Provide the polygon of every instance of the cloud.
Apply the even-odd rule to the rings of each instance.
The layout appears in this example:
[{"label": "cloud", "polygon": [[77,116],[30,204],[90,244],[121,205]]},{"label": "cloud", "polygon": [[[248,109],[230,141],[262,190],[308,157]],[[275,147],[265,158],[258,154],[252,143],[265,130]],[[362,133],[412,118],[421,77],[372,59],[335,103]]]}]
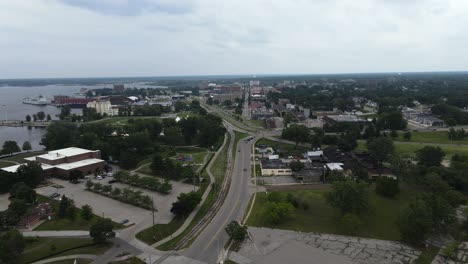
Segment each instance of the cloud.
[{"label": "cloud", "polygon": [[163,0],[98,0],[100,1],[92,0],[59,0],[61,3],[75,7],[83,8],[95,12],[107,15],[134,16],[140,15],[144,13],[161,12],[171,14],[182,14],[191,11],[193,7],[189,1],[179,0],[175,1]]},{"label": "cloud", "polygon": [[280,1],[256,0],[82,0],[46,0],[26,1],[2,0],[0,6],[0,78],[29,77],[121,76],[196,75],[218,74],[303,73],[461,70],[468,70],[468,61],[466,29],[468,25],[468,3],[463,0],[416,0],[412,1],[394,0],[302,0]]}]

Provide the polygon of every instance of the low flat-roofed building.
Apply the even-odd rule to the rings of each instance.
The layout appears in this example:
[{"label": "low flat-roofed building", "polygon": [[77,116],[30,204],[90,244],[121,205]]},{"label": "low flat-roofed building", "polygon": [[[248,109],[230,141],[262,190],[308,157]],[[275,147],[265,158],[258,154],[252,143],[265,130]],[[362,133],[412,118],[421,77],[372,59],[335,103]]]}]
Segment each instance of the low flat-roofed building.
[{"label": "low flat-roofed building", "polygon": [[260,164],[261,166],[262,176],[288,176],[292,175],[292,171],[289,167],[289,164],[285,163],[284,163],[280,160],[262,160]]},{"label": "low flat-roofed building", "polygon": [[[35,161],[41,164],[42,168],[46,173],[55,174],[58,176],[68,177],[69,173],[76,170],[81,171],[84,175],[93,173],[97,170],[103,170],[105,164],[104,160],[100,159],[100,150],[90,150],[73,147],[57,150],[48,152],[48,153],[36,156],[25,158],[26,161]],[[18,165],[2,168],[0,169],[14,174],[22,164]]]}]

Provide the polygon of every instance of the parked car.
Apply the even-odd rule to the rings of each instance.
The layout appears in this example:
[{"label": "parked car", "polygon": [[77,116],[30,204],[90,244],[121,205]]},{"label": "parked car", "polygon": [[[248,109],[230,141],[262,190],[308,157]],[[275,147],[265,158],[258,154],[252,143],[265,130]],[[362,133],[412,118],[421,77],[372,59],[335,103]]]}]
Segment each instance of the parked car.
[{"label": "parked car", "polygon": [[127,219],[125,219],[120,222],[121,224],[125,224],[129,223],[129,220]]},{"label": "parked car", "polygon": [[58,193],[54,193],[50,195],[50,198],[56,198],[62,196]]},{"label": "parked car", "polygon": [[107,172],[106,175],[108,177],[112,177],[113,175],[113,173],[111,172]]},{"label": "parked car", "polygon": [[97,176],[96,179],[99,180],[103,180],[103,177],[101,176]]}]

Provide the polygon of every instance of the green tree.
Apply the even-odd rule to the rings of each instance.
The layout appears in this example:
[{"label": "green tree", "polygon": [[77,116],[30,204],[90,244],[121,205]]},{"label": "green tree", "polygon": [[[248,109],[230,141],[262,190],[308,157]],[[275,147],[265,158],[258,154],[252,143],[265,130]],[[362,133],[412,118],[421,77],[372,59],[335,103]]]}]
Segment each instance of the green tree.
[{"label": "green tree", "polygon": [[225,229],[226,233],[228,234],[231,239],[238,241],[243,241],[247,235],[247,227],[245,226],[240,225],[237,221],[230,221],[232,222],[228,224]]},{"label": "green tree", "polygon": [[81,217],[85,220],[89,220],[94,216],[93,214],[92,207],[86,204],[81,207]]},{"label": "green tree", "polygon": [[94,224],[90,227],[90,235],[95,243],[101,243],[105,242],[107,238],[110,238],[115,237],[115,232],[113,232],[113,227],[112,222],[110,219],[106,218],[107,219],[100,219]]},{"label": "green tree", "polygon": [[23,182],[19,182],[12,186],[10,190],[10,198],[23,200],[28,203],[33,204],[36,200],[36,191],[30,187],[28,186]]},{"label": "green tree", "polygon": [[358,214],[365,210],[367,210],[369,205],[368,188],[366,182],[356,182],[352,180],[346,180],[342,181],[338,181],[333,183],[332,190],[324,195],[328,203],[332,206],[339,209],[343,214],[349,213],[353,213]]},{"label": "green tree", "polygon": [[37,118],[42,121],[43,120],[44,120],[46,116],[44,112],[42,111],[41,111],[37,113]]},{"label": "green tree", "polygon": [[382,196],[392,198],[396,196],[399,192],[399,184],[398,180],[387,177],[381,177],[377,180],[376,187],[376,193]]},{"label": "green tree", "polygon": [[7,154],[12,155],[12,154],[17,152],[21,152],[21,150],[18,145],[16,141],[5,141],[2,148],[3,150],[1,151],[5,154]]},{"label": "green tree", "polygon": [[86,183],[86,189],[89,190],[93,187],[94,183],[90,180],[87,180]]},{"label": "green tree", "polygon": [[67,209],[69,205],[69,199],[64,195],[62,195],[59,205],[57,215],[60,218],[64,218],[66,215]]},{"label": "green tree", "polygon": [[398,134],[396,130],[392,129],[390,135],[392,139],[394,139],[398,138]]},{"label": "green tree", "polygon": [[21,254],[25,248],[26,244],[25,240],[21,234],[21,233],[14,229],[10,229],[8,232],[0,233],[0,263],[4,263],[9,264],[17,263],[17,259]]},{"label": "green tree", "polygon": [[379,137],[368,140],[367,145],[368,150],[371,157],[377,165],[379,172],[379,176],[381,176],[382,172],[383,162],[389,160],[394,151],[394,145],[392,140],[388,138],[382,137]]},{"label": "green tree", "polygon": [[263,215],[267,222],[274,224],[278,224],[286,220],[291,217],[291,216],[294,211],[294,206],[287,202],[279,202],[281,203],[273,202],[267,202],[264,207]]},{"label": "green tree", "polygon": [[416,153],[418,160],[418,164],[429,167],[434,166],[440,166],[440,165],[445,154],[440,147],[430,146],[426,146],[421,149],[416,152]]},{"label": "green tree", "polygon": [[432,212],[431,208],[427,206],[425,202],[421,199],[415,199],[405,208],[401,212],[399,220],[399,227],[401,235],[403,241],[414,244],[417,244],[423,241],[430,236],[433,224],[432,219]]},{"label": "green tree", "polygon": [[43,179],[44,173],[42,167],[38,162],[33,161],[25,163],[19,166],[16,172],[16,177],[18,181],[22,181],[27,185],[33,188],[40,184]]},{"label": "green tree", "polygon": [[46,120],[49,121],[53,120],[52,119],[50,115],[51,114],[47,114]]},{"label": "green tree", "polygon": [[83,177],[83,172],[78,170],[74,170],[70,172],[69,177],[69,181],[72,183],[78,183],[79,179],[83,178],[84,176]]},{"label": "green tree", "polygon": [[23,143],[22,150],[28,152],[32,150],[32,147],[30,142],[28,141],[26,141]]},{"label": "green tree", "polygon": [[25,200],[19,199],[13,199],[9,205],[8,207],[8,211],[12,212],[14,214],[19,217],[20,217],[26,213],[29,207]]},{"label": "green tree", "polygon": [[189,193],[182,193],[177,197],[177,201],[176,202],[172,204],[172,207],[170,211],[177,216],[185,216],[191,213],[200,202],[201,200],[201,194],[198,192],[191,192]]},{"label": "green tree", "polygon": [[31,122],[31,116],[29,115],[26,116],[26,121],[29,122]]},{"label": "green tree", "polygon": [[295,142],[295,146],[296,148],[299,143],[303,143],[308,141],[310,136],[310,130],[306,127],[302,125],[292,124],[294,125],[291,125],[287,128],[283,129],[281,137],[284,139],[293,141]]},{"label": "green tree", "polygon": [[305,166],[302,162],[298,161],[293,161],[291,162],[290,162],[289,166],[293,172],[298,172],[302,170]]}]

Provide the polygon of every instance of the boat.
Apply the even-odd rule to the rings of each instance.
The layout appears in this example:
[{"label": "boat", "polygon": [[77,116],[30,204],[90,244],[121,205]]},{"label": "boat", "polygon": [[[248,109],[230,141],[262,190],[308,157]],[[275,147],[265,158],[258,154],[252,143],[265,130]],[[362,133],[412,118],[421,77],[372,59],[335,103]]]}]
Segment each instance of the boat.
[{"label": "boat", "polygon": [[23,103],[25,104],[40,105],[47,105],[47,98],[41,95],[40,95],[36,97],[31,99],[32,98],[27,97],[23,99]]}]

